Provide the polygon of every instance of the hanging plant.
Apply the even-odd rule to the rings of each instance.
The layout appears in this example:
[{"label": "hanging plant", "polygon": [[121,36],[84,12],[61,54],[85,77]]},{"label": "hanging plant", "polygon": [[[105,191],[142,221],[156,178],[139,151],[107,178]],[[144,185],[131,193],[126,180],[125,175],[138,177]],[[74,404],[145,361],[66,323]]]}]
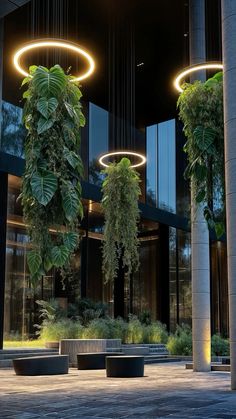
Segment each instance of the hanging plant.
[{"label": "hanging plant", "polygon": [[138,239],[138,229],[137,224],[140,217],[138,205],[138,201],[141,191],[139,186],[140,180],[140,176],[131,166],[130,160],[126,158],[122,158],[120,162],[116,164],[110,164],[108,168],[103,171],[106,176],[102,186],[103,197],[102,204],[105,220],[103,250],[103,270],[106,281],[113,281],[117,276],[120,261],[128,276],[133,272],[137,271],[139,266]]},{"label": "hanging plant", "polygon": [[197,204],[201,204],[203,207],[204,215],[209,227],[215,230],[217,237],[221,237],[225,230],[225,205],[224,170],[224,137],[223,114],[223,75],[221,71],[204,83],[197,81],[192,84],[185,84],[184,89],[179,98],[177,103],[180,118],[184,124],[184,132],[187,138],[184,150],[187,154],[188,158],[188,163],[185,173],[185,177],[191,179],[193,198]]},{"label": "hanging plant", "polygon": [[83,209],[81,199],[81,185],[80,181],[83,174],[83,165],[79,154],[80,142],[80,128],[86,124],[81,108],[80,100],[82,95],[78,86],[71,82],[72,77],[65,74],[63,70],[58,64],[49,69],[39,66],[30,67],[30,77],[25,78],[22,84],[28,83],[28,90],[22,95],[26,100],[23,116],[24,122],[28,132],[24,145],[25,157],[25,169],[21,195],[24,218],[33,248],[28,254],[28,264],[32,281],[36,281],[53,267],[64,268],[69,265],[70,258],[78,244],[78,220],[83,217]]}]

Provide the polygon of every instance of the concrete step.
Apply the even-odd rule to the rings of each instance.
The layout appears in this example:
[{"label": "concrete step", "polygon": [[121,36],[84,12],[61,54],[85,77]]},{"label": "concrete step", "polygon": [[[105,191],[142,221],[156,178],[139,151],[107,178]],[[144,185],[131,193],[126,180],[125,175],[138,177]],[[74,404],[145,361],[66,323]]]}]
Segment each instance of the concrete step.
[{"label": "concrete step", "polygon": [[129,354],[133,354],[148,355],[148,354],[153,355],[168,355],[169,353],[164,344],[126,344],[122,345],[122,351],[125,353]]},{"label": "concrete step", "polygon": [[4,353],[4,354],[7,353],[11,354],[12,353],[18,353],[22,352],[26,353],[28,352],[32,353],[45,352],[51,352],[53,353],[58,351],[57,349],[53,349],[35,348],[26,348],[20,347],[22,348],[17,348],[1,349],[0,351],[0,355]]},{"label": "concrete step", "polygon": [[145,364],[163,363],[175,362],[179,362],[182,360],[179,358],[174,358],[167,356],[162,356],[148,355],[150,356],[145,356],[144,360]]},{"label": "concrete step", "polygon": [[24,349],[20,348],[20,349],[5,350],[1,350],[0,353],[0,368],[7,368],[12,367],[12,360],[18,358],[22,358],[36,356],[46,356],[57,355],[58,351],[57,350],[53,350],[47,349],[48,350],[42,349]]},{"label": "concrete step", "polygon": [[[215,363],[211,364],[211,371],[217,371],[226,372],[230,372],[230,365],[226,364]],[[193,369],[193,363],[186,363],[186,369]]]},{"label": "concrete step", "polygon": [[57,352],[27,352],[21,351],[23,352],[14,353],[10,353],[0,354],[0,360],[8,359],[12,359],[24,357],[39,356],[47,356],[54,355],[58,354],[58,350]]}]

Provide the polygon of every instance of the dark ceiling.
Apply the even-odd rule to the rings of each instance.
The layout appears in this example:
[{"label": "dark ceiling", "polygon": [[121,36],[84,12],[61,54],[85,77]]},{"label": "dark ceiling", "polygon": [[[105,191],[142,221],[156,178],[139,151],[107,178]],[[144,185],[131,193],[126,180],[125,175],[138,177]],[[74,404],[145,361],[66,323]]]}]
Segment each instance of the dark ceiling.
[{"label": "dark ceiling", "polygon": [[[109,70],[108,50],[109,38],[109,22],[115,17],[134,25],[135,37],[135,88],[136,126],[141,129],[148,125],[176,116],[176,94],[173,89],[172,84],[174,75],[182,68],[188,65],[188,0],[182,0],[82,0],[64,0],[68,6],[67,27],[67,38],[84,46],[95,55],[97,65],[95,74],[82,85],[85,100],[89,100],[103,107],[108,109],[109,86],[108,82]],[[4,89],[3,91],[4,99],[19,105],[21,94],[19,89],[21,78],[12,66],[12,54],[17,46],[29,40],[32,35],[31,25],[31,2],[10,14],[5,19]],[[41,37],[49,35],[43,32],[45,26],[43,20],[47,18],[47,13],[40,9]],[[46,3],[51,0],[40,0],[40,4]],[[142,66],[136,66],[142,62]]]}]

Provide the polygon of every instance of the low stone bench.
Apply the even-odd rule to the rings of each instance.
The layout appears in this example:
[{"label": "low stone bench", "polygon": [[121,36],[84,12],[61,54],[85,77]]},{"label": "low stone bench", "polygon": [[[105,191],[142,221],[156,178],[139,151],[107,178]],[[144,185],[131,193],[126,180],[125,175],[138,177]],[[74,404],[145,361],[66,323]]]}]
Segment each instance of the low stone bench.
[{"label": "low stone bench", "polygon": [[41,375],[48,375],[67,374],[69,367],[69,359],[68,355],[53,355],[51,356],[39,356],[23,358],[19,358],[13,359],[13,365],[16,375],[24,375],[28,376]]},{"label": "low stone bench", "polygon": [[142,356],[107,356],[106,359],[106,369],[107,377],[142,377],[144,374],[144,357]]},{"label": "low stone bench", "polygon": [[107,368],[106,367],[106,357],[109,356],[121,356],[124,354],[121,352],[95,352],[91,353],[81,353],[77,354],[77,358],[78,370],[103,369]]}]

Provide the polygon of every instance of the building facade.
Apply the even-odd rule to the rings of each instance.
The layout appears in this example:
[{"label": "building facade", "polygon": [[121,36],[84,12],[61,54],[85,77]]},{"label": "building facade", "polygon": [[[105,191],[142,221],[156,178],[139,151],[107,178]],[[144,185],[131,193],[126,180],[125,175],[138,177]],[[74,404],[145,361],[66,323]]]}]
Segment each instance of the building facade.
[{"label": "building facade", "polygon": [[[191,297],[191,266],[190,205],[189,186],[183,175],[186,164],[186,157],[183,151],[184,139],[181,123],[175,118],[147,126],[141,130],[135,130],[135,140],[132,144],[133,149],[146,155],[148,164],[140,170],[142,195],[140,201],[141,220],[139,225],[140,257],[140,269],[128,280],[119,278],[114,284],[104,284],[101,247],[104,221],[100,204],[102,176],[98,161],[100,155],[114,148],[110,133],[113,116],[106,110],[94,103],[85,100],[83,104],[87,122],[82,132],[81,154],[85,170],[85,177],[83,183],[83,199],[85,216],[80,227],[81,239],[79,248],[75,256],[69,280],[63,286],[57,272],[53,271],[35,286],[31,285],[26,259],[27,252],[30,247],[22,214],[21,204],[18,198],[21,186],[21,177],[24,171],[24,159],[23,144],[26,133],[21,121],[22,113],[21,103],[12,99],[8,82],[3,67],[0,71],[2,89],[1,100],[0,175],[0,346],[4,340],[16,337],[26,338],[35,336],[34,324],[38,322],[37,300],[56,298],[64,305],[78,298],[86,298],[107,303],[110,315],[127,317],[131,313],[138,315],[147,310],[151,313],[152,318],[166,324],[169,330],[174,331],[177,324],[187,323],[191,325],[192,302]],[[224,240],[218,242],[212,233],[210,234],[211,280],[211,311],[212,333],[220,333],[224,336],[228,336],[228,315],[226,245]],[[9,21],[2,30],[2,50],[7,41],[5,36],[11,25]]]}]

